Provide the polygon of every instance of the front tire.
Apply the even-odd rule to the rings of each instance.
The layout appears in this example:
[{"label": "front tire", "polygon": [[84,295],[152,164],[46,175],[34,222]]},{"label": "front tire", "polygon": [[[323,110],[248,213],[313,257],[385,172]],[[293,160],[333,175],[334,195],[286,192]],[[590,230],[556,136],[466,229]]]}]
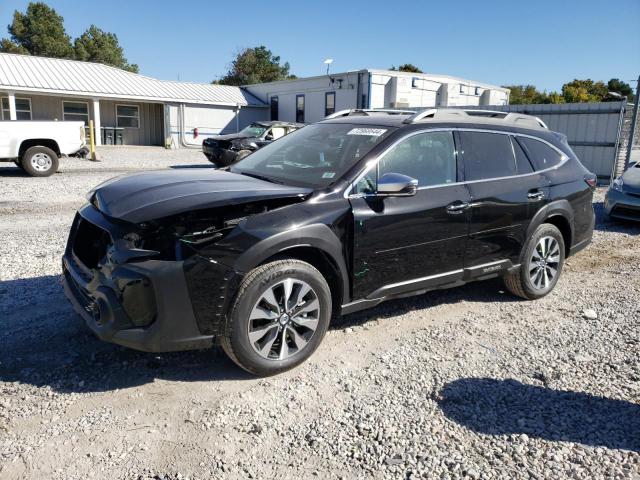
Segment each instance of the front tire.
[{"label": "front tire", "polygon": [[273,375],[294,368],[312,355],[322,341],[331,319],[332,303],[329,286],[320,272],[308,263],[298,260],[289,259],[275,261],[258,267],[249,273],[241,285],[230,312],[226,331],[221,339],[222,347],[230,358],[243,369],[255,375],[264,376]]},{"label": "front tire", "polygon": [[57,171],[59,164],[59,160],[57,154],[52,150],[46,147],[40,146],[35,146],[26,150],[22,156],[20,163],[25,172],[34,177],[48,177]]},{"label": "front tire", "polygon": [[553,225],[545,223],[538,226],[524,247],[520,260],[521,265],[518,271],[508,274],[504,278],[505,285],[512,294],[530,300],[541,298],[551,292],[557,283],[562,271],[565,257],[565,245],[561,232]]}]

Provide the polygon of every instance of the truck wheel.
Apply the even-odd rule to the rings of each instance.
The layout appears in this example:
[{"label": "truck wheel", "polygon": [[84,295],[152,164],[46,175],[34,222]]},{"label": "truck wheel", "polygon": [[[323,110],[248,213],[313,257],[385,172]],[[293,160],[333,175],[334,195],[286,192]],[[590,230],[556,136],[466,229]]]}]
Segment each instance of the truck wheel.
[{"label": "truck wheel", "polygon": [[24,171],[24,169],[20,161],[18,160],[17,160],[14,162],[16,166],[20,168],[20,169]]},{"label": "truck wheel", "polygon": [[21,160],[21,164],[23,168],[29,175],[37,177],[46,177],[51,175],[57,171],[59,164],[59,162],[57,154],[49,148],[41,146],[35,146],[26,150],[22,156]]},{"label": "truck wheel", "polygon": [[238,366],[255,375],[265,376],[279,373],[297,366],[311,356],[323,339],[329,324],[332,312],[332,301],[328,284],[320,272],[308,263],[292,259],[273,261],[259,267],[249,273],[242,283],[230,312],[227,328],[221,340],[223,349]]},{"label": "truck wheel", "polygon": [[520,259],[521,266],[519,270],[504,277],[505,286],[514,295],[531,300],[540,298],[548,294],[556,285],[561,273],[565,256],[565,246],[561,232],[553,225],[545,223],[537,227],[532,236],[526,244]]}]

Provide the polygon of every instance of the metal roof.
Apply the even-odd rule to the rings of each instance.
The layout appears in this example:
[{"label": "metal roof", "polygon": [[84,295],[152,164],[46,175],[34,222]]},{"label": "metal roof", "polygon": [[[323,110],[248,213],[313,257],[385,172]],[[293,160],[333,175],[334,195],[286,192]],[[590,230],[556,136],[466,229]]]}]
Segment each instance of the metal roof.
[{"label": "metal roof", "polygon": [[220,105],[265,106],[267,105],[241,87],[159,80],[102,64],[25,55],[0,53],[0,89],[39,93],[47,93],[64,95],[153,101]]}]

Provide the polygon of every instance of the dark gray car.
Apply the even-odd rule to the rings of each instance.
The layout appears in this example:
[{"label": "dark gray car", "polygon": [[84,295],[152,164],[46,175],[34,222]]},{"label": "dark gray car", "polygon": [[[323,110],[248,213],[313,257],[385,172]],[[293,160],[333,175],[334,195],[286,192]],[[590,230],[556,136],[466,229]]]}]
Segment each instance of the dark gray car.
[{"label": "dark gray car", "polygon": [[625,171],[623,175],[613,181],[605,197],[605,210],[609,216],[620,219],[629,220],[640,221],[640,163],[635,163]]}]

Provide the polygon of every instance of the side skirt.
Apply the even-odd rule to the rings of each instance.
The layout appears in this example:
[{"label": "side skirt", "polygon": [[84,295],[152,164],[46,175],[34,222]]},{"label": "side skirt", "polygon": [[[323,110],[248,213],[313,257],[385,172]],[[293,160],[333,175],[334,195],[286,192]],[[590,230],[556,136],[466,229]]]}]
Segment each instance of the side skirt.
[{"label": "side skirt", "polygon": [[432,290],[445,289],[460,286],[472,281],[489,279],[501,276],[509,271],[519,268],[519,265],[515,265],[509,260],[502,260],[485,264],[419,278],[397,283],[386,285],[378,289],[365,298],[350,302],[341,306],[341,314],[345,315],[376,306],[383,301],[411,296],[420,295]]}]

